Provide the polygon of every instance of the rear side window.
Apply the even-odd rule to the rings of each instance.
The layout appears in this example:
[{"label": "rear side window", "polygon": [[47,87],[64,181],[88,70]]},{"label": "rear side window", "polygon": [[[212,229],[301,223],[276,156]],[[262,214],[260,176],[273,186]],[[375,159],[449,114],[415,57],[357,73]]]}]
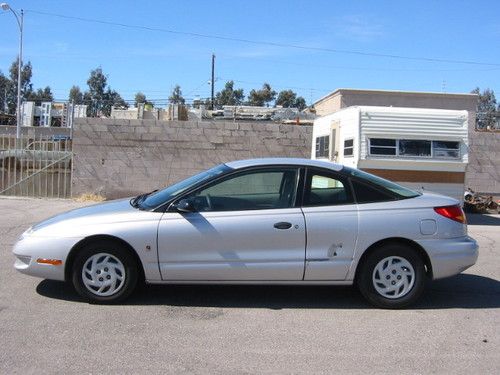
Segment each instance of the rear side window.
[{"label": "rear side window", "polygon": [[306,181],[303,206],[329,206],[353,203],[353,199],[347,180],[341,177],[327,173],[314,171],[309,171]]},{"label": "rear side window", "polygon": [[421,194],[412,190],[390,181],[371,174],[365,172],[358,169],[348,168],[350,167],[344,167],[344,170],[351,176],[356,177],[356,181],[357,180],[367,181],[368,186],[374,185],[379,186],[381,191],[388,191],[393,194],[401,199],[408,198],[412,198],[421,195]]},{"label": "rear side window", "polygon": [[394,197],[388,193],[380,190],[373,187],[368,184],[363,183],[353,179],[351,181],[354,191],[356,198],[357,203],[372,203],[379,202],[390,201],[394,200]]}]

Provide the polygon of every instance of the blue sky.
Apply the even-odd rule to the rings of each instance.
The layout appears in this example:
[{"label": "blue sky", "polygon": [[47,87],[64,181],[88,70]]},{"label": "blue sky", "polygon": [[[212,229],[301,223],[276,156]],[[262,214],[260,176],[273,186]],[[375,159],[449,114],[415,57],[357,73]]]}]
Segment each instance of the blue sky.
[{"label": "blue sky", "polygon": [[[248,94],[251,88],[259,88],[263,82],[269,82],[275,90],[291,88],[311,102],[340,87],[424,91],[468,92],[475,87],[492,88],[500,95],[500,3],[496,1],[276,1],[128,1],[56,1],[12,0],[8,3],[16,10],[25,9],[25,61],[30,60],[34,68],[33,81],[35,88],[49,85],[57,99],[66,99],[71,85],[76,84],[84,90],[90,70],[100,65],[108,77],[108,83],[126,99],[131,99],[138,90],[144,92],[149,99],[166,99],[175,84],[180,84],[185,98],[209,97],[210,61],[212,52],[216,54],[216,90],[222,89],[225,81],[231,79]],[[91,23],[39,14],[31,11],[38,11],[162,29],[325,49],[357,51],[369,53],[490,63],[495,65],[463,64],[389,58],[247,43]],[[18,52],[18,29],[13,16],[0,11],[0,69],[5,75]]]}]

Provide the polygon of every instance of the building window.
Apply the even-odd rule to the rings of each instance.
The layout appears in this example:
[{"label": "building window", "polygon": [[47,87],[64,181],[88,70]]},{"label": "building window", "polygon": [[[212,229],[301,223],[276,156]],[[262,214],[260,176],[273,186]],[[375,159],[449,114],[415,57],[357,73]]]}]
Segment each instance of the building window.
[{"label": "building window", "polygon": [[397,147],[396,140],[392,139],[370,139],[370,155],[397,155]]},{"label": "building window", "polygon": [[330,138],[331,137],[327,136],[316,137],[316,145],[315,154],[316,158],[329,158],[329,148]]},{"label": "building window", "polygon": [[427,157],[431,157],[431,141],[421,140],[399,140],[399,146],[398,148],[400,156],[408,156]]},{"label": "building window", "polygon": [[432,141],[433,149],[433,156],[436,158],[460,158],[460,153],[459,142],[447,141]]},{"label": "building window", "polygon": [[410,157],[427,158],[450,159],[456,159],[460,158],[460,142],[454,141],[438,141],[424,140],[386,139],[374,138],[369,140],[369,154],[375,156],[393,156]]},{"label": "building window", "polygon": [[344,157],[349,156],[353,156],[353,146],[354,140],[352,139],[346,139],[344,142]]}]

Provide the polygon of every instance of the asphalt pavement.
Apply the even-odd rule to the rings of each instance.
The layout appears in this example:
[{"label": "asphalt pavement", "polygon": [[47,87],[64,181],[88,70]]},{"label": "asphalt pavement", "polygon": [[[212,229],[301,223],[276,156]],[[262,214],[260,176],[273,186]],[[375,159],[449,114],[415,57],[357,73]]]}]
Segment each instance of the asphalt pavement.
[{"label": "asphalt pavement", "polygon": [[13,268],[12,247],[19,235],[33,223],[60,212],[86,204],[64,200],[17,199],[0,198],[0,374],[83,373],[322,373],[463,373],[500,374],[500,216],[469,216],[469,234],[480,242],[480,255],[476,265],[457,276],[429,284],[423,297],[417,305],[406,310],[394,311],[371,308],[355,289],[350,287],[180,286],[147,286],[123,305],[103,306],[85,303],[64,283],[39,279],[19,274]]}]

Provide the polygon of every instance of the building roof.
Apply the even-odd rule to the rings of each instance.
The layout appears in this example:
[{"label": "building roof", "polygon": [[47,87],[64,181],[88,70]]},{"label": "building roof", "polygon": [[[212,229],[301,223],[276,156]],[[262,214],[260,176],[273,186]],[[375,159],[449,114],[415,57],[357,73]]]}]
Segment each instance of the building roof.
[{"label": "building roof", "polygon": [[407,91],[397,90],[388,90],[366,89],[339,88],[317,100],[313,105],[315,105],[331,97],[339,95],[343,93],[364,93],[376,95],[377,94],[392,94],[396,95],[421,96],[426,96],[449,97],[468,97],[470,98],[477,97],[477,94],[467,93],[454,93],[432,92]]}]

